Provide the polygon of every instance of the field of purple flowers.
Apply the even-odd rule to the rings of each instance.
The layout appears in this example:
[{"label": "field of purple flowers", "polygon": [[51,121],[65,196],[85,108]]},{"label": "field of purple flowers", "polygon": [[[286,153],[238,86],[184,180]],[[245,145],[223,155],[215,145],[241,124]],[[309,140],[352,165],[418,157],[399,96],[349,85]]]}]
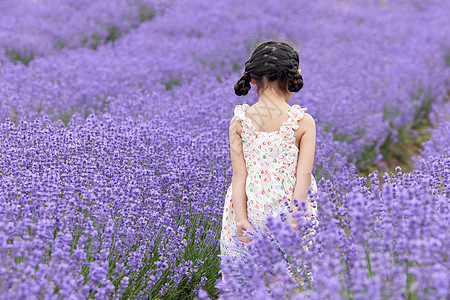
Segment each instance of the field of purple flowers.
[{"label": "field of purple flowers", "polygon": [[[307,299],[448,299],[450,295],[450,161],[449,157],[450,121],[449,83],[450,73],[450,43],[449,0],[374,1],[326,0],[240,1],[135,0],[110,2],[103,0],[6,0],[0,2],[0,222],[0,299],[211,299]],[[305,87],[288,102],[306,107],[317,123],[317,142],[314,174],[318,181],[318,193],[311,195],[318,205],[318,233],[302,240],[303,233],[310,224],[302,220],[294,234],[285,220],[269,218],[268,236],[257,230],[251,248],[236,265],[218,257],[223,204],[232,173],[229,151],[228,128],[235,104],[257,102],[255,88],[245,97],[237,97],[232,89],[256,43],[271,39],[285,39],[297,44]],[[411,142],[413,138],[419,147],[413,171],[389,170],[384,167],[394,148]],[[288,261],[299,280],[292,279],[284,267]],[[220,272],[236,277],[223,286]]]}]

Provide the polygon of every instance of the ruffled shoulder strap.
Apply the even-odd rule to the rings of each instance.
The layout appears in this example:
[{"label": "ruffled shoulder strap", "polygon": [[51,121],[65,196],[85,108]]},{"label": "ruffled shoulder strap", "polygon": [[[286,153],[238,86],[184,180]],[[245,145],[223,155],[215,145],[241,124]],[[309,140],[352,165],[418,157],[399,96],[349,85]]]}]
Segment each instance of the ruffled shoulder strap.
[{"label": "ruffled shoulder strap", "polygon": [[247,104],[243,104],[241,105],[236,105],[234,109],[234,118],[239,121],[244,121],[247,119],[245,114],[245,110],[250,106]]},{"label": "ruffled shoulder strap", "polygon": [[252,122],[249,118],[246,117],[245,112],[250,106],[249,104],[244,104],[240,105],[236,105],[234,109],[234,118],[239,121],[241,121],[242,135],[243,142],[245,140],[246,140],[252,136],[254,136],[253,133],[255,129]]},{"label": "ruffled shoulder strap", "polygon": [[291,127],[295,130],[299,128],[298,121],[302,119],[307,108],[302,108],[297,104],[295,104],[291,106],[291,107],[288,111],[288,115],[289,115],[292,122],[293,127]]}]

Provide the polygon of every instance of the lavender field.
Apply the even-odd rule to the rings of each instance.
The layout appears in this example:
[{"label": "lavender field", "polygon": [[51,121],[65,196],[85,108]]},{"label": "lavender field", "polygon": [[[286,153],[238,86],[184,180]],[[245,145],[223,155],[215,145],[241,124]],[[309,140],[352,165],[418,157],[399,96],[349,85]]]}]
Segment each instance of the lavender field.
[{"label": "lavender field", "polygon": [[[200,1],[174,0],[0,0],[0,299],[424,299],[450,299],[450,20],[450,0],[364,0]],[[284,219],[268,218],[268,236],[262,228],[255,233],[252,246],[236,264],[218,256],[223,204],[232,175],[228,131],[235,104],[257,102],[256,88],[244,97],[235,96],[233,88],[256,44],[271,39],[291,41],[297,45],[305,87],[287,103],[306,107],[317,123],[316,161],[313,171],[318,181],[318,192],[310,195],[319,208],[317,234],[301,239],[310,224],[303,220],[295,233]],[[300,281],[293,280],[285,269],[288,260]],[[221,273],[236,278],[222,284]]]}]

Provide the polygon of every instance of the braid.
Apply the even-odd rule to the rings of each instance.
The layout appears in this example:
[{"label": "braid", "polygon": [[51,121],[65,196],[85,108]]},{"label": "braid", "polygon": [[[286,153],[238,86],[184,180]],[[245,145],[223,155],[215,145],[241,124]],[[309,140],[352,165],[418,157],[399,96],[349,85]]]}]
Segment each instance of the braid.
[{"label": "braid", "polygon": [[251,87],[250,84],[250,75],[248,72],[244,72],[244,75],[241,76],[238,81],[234,86],[235,94],[239,96],[246,95],[247,95]]},{"label": "braid", "polygon": [[246,95],[250,89],[250,76],[260,83],[264,76],[269,81],[279,80],[282,82],[287,82],[286,89],[291,92],[298,92],[303,86],[303,77],[298,73],[299,59],[298,53],[289,44],[282,42],[269,41],[260,44],[256,47],[248,61],[245,64],[245,71],[234,87],[237,96]]},{"label": "braid", "polygon": [[298,54],[294,49],[291,55],[291,52],[290,54],[290,58],[291,68],[288,69],[288,90],[291,92],[296,92],[300,91],[303,86],[303,79],[301,75],[298,71],[299,59]]}]

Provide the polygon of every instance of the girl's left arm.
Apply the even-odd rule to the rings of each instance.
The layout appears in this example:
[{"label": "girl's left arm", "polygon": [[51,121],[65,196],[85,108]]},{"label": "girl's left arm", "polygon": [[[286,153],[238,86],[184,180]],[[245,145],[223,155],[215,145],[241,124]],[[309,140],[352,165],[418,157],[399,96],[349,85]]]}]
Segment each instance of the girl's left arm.
[{"label": "girl's left arm", "polygon": [[[311,115],[305,113],[304,117],[300,120],[299,124],[303,131],[302,138],[301,136],[300,142],[296,174],[296,182],[294,190],[293,199],[301,199],[308,200],[308,195],[307,191],[311,184],[311,177],[315,154],[316,132],[315,122]],[[297,211],[298,209],[292,201],[291,208],[293,211]]]},{"label": "girl's left arm", "polygon": [[243,151],[242,139],[238,131],[241,127],[240,122],[233,117],[231,120],[229,130],[230,147],[232,168],[233,169],[232,182],[232,200],[234,204],[235,212],[235,216],[236,222],[248,221],[247,210],[246,180],[247,176],[247,171]]}]

